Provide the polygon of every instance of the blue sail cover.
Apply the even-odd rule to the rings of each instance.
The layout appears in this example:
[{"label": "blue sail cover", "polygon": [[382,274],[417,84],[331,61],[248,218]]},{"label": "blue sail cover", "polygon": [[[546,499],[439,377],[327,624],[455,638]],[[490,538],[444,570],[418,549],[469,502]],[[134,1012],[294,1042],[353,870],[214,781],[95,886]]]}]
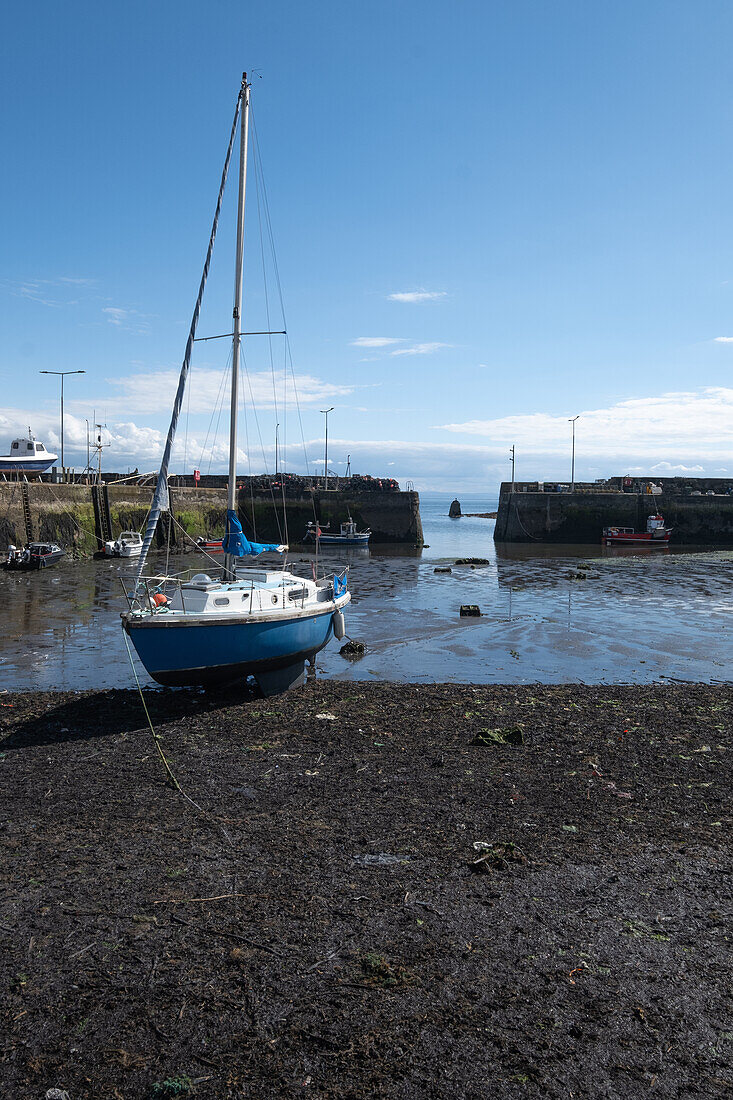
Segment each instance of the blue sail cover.
[{"label": "blue sail cover", "polygon": [[243,557],[249,555],[257,555],[267,551],[282,551],[284,547],[278,544],[266,544],[251,542],[244,534],[236,513],[232,510],[227,510],[226,534],[222,542],[223,551],[235,557]]}]

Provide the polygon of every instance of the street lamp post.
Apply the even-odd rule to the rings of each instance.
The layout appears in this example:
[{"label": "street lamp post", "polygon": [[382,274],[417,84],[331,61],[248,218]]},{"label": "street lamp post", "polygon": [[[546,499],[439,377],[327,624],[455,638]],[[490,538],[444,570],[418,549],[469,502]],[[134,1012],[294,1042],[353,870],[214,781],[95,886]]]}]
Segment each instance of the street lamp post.
[{"label": "street lamp post", "polygon": [[45,370],[38,372],[42,374],[55,375],[61,378],[60,406],[61,418],[61,463],[62,471],[65,481],[64,446],[64,379],[66,375],[87,373],[83,370],[67,371],[52,371]]},{"label": "street lamp post", "polygon": [[328,455],[328,414],[332,411],[334,411],[334,407],[329,408],[321,411],[321,413],[325,415],[325,440],[324,463],[324,489],[328,490],[328,467],[327,463]]},{"label": "street lamp post", "polygon": [[579,417],[580,413],[577,416],[568,420],[572,425],[572,449],[571,472],[571,492],[574,492],[574,477],[575,455],[575,423]]}]

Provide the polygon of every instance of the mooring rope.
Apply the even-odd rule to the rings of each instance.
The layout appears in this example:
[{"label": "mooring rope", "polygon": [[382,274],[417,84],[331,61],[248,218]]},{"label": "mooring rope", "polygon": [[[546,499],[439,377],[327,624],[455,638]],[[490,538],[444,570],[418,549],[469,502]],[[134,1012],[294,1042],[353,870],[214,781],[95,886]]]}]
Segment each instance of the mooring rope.
[{"label": "mooring rope", "polygon": [[147,721],[155,746],[164,768],[170,785],[193,807],[204,817],[219,828],[230,846],[234,846],[231,836],[222,824],[187,794],[174,774],[167,758],[161,746],[162,737],[155,730],[149,713],[132,655],[126,631],[123,626],[123,635],[130,663],[143,707]]}]

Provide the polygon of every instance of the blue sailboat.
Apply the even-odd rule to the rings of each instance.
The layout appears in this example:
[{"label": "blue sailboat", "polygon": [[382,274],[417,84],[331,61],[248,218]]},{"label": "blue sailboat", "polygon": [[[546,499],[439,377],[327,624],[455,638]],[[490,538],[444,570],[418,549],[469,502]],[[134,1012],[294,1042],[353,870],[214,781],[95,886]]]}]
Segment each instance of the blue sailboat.
[{"label": "blue sailboat", "polygon": [[[283,691],[303,682],[306,663],[327,644],[332,635],[342,638],[345,631],[343,609],[350,599],[345,573],[320,580],[305,579],[283,569],[241,568],[244,562],[265,552],[287,553],[287,545],[255,543],[246,538],[237,516],[236,493],[237,414],[240,358],[245,210],[250,86],[244,73],[235,112],[206,259],[190,329],[170,425],[132,593],[128,595],[129,609],[122,615],[122,624],[150,676],[163,685],[210,685],[253,675],[265,695]],[[173,578],[143,578],[143,569],[160,515],[169,508],[168,473],[171,451],[185,392],[194,340],[238,124],[240,136],[239,182],[233,327],[229,460],[226,533],[223,540],[224,562],[221,578],[200,572],[186,582]]]}]

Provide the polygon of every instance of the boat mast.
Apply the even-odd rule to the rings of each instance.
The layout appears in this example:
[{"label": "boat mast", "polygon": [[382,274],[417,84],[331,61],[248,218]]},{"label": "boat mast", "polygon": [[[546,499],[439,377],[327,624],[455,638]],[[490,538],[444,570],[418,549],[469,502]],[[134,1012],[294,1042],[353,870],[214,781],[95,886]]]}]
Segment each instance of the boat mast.
[{"label": "boat mast", "polygon": [[[246,184],[250,86],[245,72],[242,78],[241,97],[239,181],[233,324],[229,453],[229,467],[227,509],[237,513],[236,467],[237,463],[237,424],[242,303],[244,238],[244,216]],[[223,579],[228,582],[236,579],[236,556],[226,553],[224,561]]]}]

